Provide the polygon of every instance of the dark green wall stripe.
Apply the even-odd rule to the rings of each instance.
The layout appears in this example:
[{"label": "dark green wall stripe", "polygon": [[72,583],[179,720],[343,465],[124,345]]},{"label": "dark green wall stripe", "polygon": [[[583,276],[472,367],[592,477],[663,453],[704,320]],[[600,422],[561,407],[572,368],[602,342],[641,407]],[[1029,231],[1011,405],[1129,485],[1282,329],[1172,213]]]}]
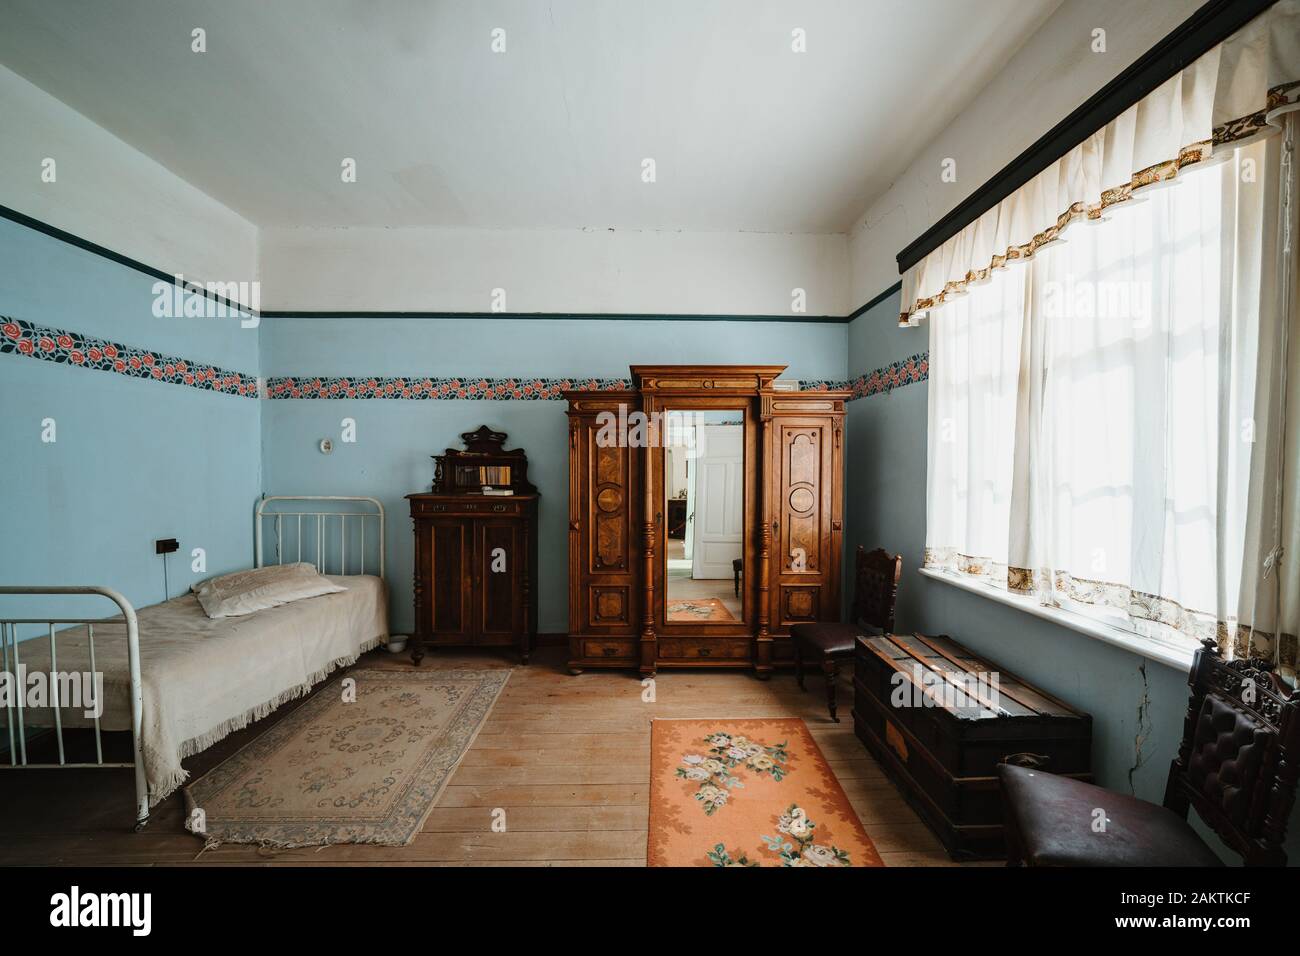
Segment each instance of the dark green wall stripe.
[{"label": "dark green wall stripe", "polygon": [[[699,321],[778,322],[833,324],[847,323],[899,289],[900,285],[896,284],[847,316],[786,314],[754,315],[728,314],[549,313],[410,311],[379,311],[373,310],[329,311],[275,310],[256,312],[239,303],[210,292],[194,279],[193,287],[188,280],[186,290],[235,309],[265,318],[321,318],[342,319],[365,318],[456,319],[533,319],[599,321]],[[143,263],[0,204],[0,217],[64,242],[158,280],[174,283],[175,275]]]}]

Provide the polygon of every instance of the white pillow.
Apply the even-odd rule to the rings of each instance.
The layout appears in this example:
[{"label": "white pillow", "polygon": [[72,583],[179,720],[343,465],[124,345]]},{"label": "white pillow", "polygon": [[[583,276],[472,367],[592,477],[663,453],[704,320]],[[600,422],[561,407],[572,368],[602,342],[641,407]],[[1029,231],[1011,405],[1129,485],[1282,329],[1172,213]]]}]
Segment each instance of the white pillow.
[{"label": "white pillow", "polygon": [[208,617],[214,619],[247,615],[257,611],[320,595],[341,592],[347,589],[330,581],[318,573],[313,565],[305,563],[262,567],[215,577],[196,585],[192,589]]}]

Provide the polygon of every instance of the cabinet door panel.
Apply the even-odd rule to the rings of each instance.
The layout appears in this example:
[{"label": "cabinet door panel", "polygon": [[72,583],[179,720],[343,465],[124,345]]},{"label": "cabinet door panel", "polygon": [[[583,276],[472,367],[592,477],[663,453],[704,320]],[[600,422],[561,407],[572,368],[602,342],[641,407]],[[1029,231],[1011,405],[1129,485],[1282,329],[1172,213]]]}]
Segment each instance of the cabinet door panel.
[{"label": "cabinet door panel", "polygon": [[635,450],[624,445],[602,445],[597,419],[584,417],[579,422],[575,460],[579,468],[581,513],[575,516],[581,527],[579,563],[582,580],[572,594],[582,603],[578,620],[584,632],[603,634],[632,634],[636,628],[633,560],[639,502]]},{"label": "cabinet door panel", "polygon": [[487,643],[512,643],[523,627],[521,576],[524,566],[520,528],[516,523],[486,520],[476,521],[476,566],[479,583],[480,604],[478,610],[480,639]]},{"label": "cabinet door panel", "polygon": [[781,574],[819,576],[829,562],[831,489],[829,428],[824,425],[782,424],[779,431],[781,455],[779,481],[776,499],[780,509],[780,545],[777,556]]},{"label": "cabinet door panel", "polygon": [[838,519],[834,468],[838,465],[836,422],[829,418],[802,417],[776,420],[776,460],[773,464],[773,516],[777,523],[776,545],[773,556],[773,624],[784,633],[792,623],[838,618],[836,577],[839,569],[833,550],[837,547],[837,533],[832,530]]},{"label": "cabinet door panel", "polygon": [[821,588],[817,586],[798,585],[784,586],[778,588],[779,620],[785,624],[817,621],[822,618],[821,601]]},{"label": "cabinet door panel", "polygon": [[428,609],[431,638],[434,642],[464,643],[470,641],[475,631],[472,597],[472,561],[473,545],[470,522],[460,519],[434,519],[427,523],[429,551],[430,580],[425,584],[429,595]]},{"label": "cabinet door panel", "polygon": [[592,574],[618,574],[630,572],[630,545],[632,534],[630,490],[631,480],[631,455],[626,447],[601,447],[596,443],[596,430],[588,430],[590,453],[589,479],[590,525],[588,548],[588,572]]}]

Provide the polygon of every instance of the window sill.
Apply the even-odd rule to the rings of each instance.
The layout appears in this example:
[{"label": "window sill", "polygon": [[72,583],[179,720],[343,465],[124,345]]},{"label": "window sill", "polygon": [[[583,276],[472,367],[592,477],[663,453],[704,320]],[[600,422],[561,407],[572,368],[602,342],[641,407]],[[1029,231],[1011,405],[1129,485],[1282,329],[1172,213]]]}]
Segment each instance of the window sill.
[{"label": "window sill", "polygon": [[954,574],[922,567],[918,572],[926,577],[998,602],[1117,647],[1143,658],[1157,662],[1186,673],[1190,670],[1194,654],[1192,649],[1184,650],[1147,637],[1130,632],[1072,611],[1040,605],[1030,597],[1017,596],[983,583],[964,579]]}]

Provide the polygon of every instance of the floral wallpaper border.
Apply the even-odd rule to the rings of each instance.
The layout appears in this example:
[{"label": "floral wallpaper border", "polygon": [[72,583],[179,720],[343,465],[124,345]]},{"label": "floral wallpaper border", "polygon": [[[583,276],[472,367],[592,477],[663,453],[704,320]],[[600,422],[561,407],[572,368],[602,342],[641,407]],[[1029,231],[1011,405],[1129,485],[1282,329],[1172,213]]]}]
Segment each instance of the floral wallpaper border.
[{"label": "floral wallpaper border", "polygon": [[[23,320],[0,316],[0,354],[13,354],[41,360],[246,397],[276,399],[348,399],[371,398],[403,400],[559,400],[565,390],[618,391],[632,388],[631,380],[622,378],[519,378],[390,376],[282,376],[269,378],[261,391],[256,377],[214,365],[95,338],[72,331],[48,328]],[[849,390],[855,400],[928,380],[928,352],[923,352],[865,373],[852,380],[813,380],[801,382],[801,391]]]},{"label": "floral wallpaper border", "polygon": [[44,327],[24,320],[0,316],[0,354],[13,354],[63,364],[246,397],[258,398],[257,377],[209,364],[159,353],[153,350],[116,343],[75,332]]},{"label": "floral wallpaper border", "polygon": [[[318,377],[294,376],[267,379],[266,397],[274,399],[342,399],[351,398],[495,400],[560,400],[562,392],[569,390],[618,391],[632,389],[632,380],[619,378],[593,378],[581,379],[388,376]],[[801,391],[851,390],[855,399],[888,392],[896,388],[928,379],[928,353],[920,353],[849,380],[813,380],[801,382]]]},{"label": "floral wallpaper border", "polygon": [[327,377],[296,376],[269,378],[265,396],[271,399],[342,399],[367,398],[423,400],[559,400],[564,390],[618,391],[632,388],[630,380],[610,378],[496,378],[472,377],[373,376]]},{"label": "floral wallpaper border", "polygon": [[802,382],[802,390],[849,390],[853,392],[851,400],[888,393],[894,389],[928,380],[929,357],[928,351],[916,354],[862,374],[853,380],[840,381]]}]

